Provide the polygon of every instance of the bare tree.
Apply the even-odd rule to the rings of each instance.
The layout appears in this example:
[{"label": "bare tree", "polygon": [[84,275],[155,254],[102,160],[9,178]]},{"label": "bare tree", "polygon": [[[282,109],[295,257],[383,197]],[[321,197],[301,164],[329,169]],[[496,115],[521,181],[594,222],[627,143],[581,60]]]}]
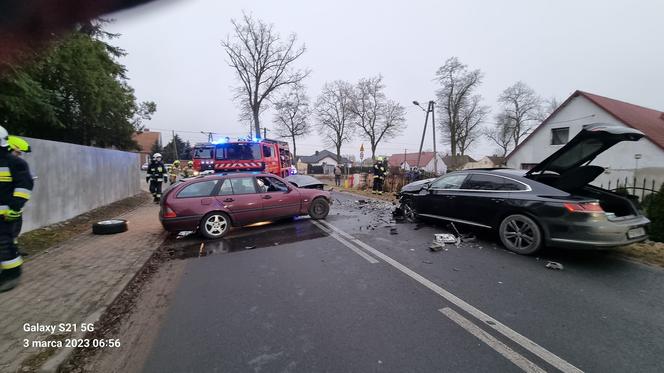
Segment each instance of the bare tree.
[{"label": "bare tree", "polygon": [[329,83],[325,83],[321,93],[317,99],[315,106],[315,112],[317,119],[317,123],[324,136],[325,143],[335,147],[337,160],[338,162],[341,158],[341,147],[344,143],[349,141],[354,131],[354,126],[352,121],[354,116],[350,109],[353,86],[347,82],[339,80]]},{"label": "bare tree", "polygon": [[552,114],[560,105],[560,104],[559,100],[555,97],[550,97],[550,98],[543,100],[543,102],[541,106],[540,113],[538,120],[540,122],[544,120]]},{"label": "bare tree", "polygon": [[233,31],[233,36],[229,35],[222,44],[229,59],[229,65],[234,68],[241,83],[237,89],[236,99],[240,99],[241,105],[247,105],[251,109],[252,119],[256,136],[260,138],[260,116],[262,105],[267,104],[267,100],[270,94],[281,87],[299,83],[309,74],[309,70],[293,70],[292,65],[305,51],[304,45],[296,47],[296,35],[292,34],[285,40],[281,39],[280,35],[273,30],[273,25],[255,19],[250,15],[244,14],[240,20],[232,19]]},{"label": "bare tree", "polygon": [[471,144],[478,138],[481,133],[481,124],[489,113],[489,107],[481,104],[482,97],[478,95],[474,95],[462,106],[459,118],[460,121],[457,134],[457,149],[461,155],[465,155]]},{"label": "bare tree", "polygon": [[372,154],[372,159],[375,159],[375,153],[378,145],[382,140],[392,138],[399,134],[403,129],[405,125],[404,110],[402,106],[394,102],[388,101],[384,92],[383,76],[379,75],[375,77],[361,79],[356,85],[353,92],[350,109],[354,115],[354,123],[361,132],[361,135],[369,141]]},{"label": "bare tree", "polygon": [[521,81],[519,81],[504,90],[498,100],[503,106],[503,111],[511,120],[511,124],[513,131],[513,137],[515,147],[526,137],[527,137],[542,117],[542,99],[536,94],[534,90]]},{"label": "bare tree", "polygon": [[276,126],[276,131],[279,136],[292,139],[293,147],[293,159],[296,159],[296,138],[306,135],[310,132],[311,126],[309,120],[310,111],[309,100],[304,87],[300,84],[291,85],[291,90],[281,95],[274,103],[275,113],[273,120]]},{"label": "bare tree", "polygon": [[467,115],[479,116],[482,107],[480,103],[481,97],[473,94],[477,87],[481,84],[482,74],[480,70],[471,70],[456,57],[451,57],[436,71],[436,77],[441,86],[437,93],[437,107],[441,117],[440,124],[444,141],[450,144],[451,154],[456,155],[460,151],[465,152],[479,130],[474,118],[466,118]]},{"label": "bare tree", "polygon": [[503,112],[496,116],[496,122],[492,127],[485,128],[484,135],[494,143],[500,150],[501,157],[505,157],[512,147],[513,137],[514,132],[511,123],[512,121],[507,114]]}]

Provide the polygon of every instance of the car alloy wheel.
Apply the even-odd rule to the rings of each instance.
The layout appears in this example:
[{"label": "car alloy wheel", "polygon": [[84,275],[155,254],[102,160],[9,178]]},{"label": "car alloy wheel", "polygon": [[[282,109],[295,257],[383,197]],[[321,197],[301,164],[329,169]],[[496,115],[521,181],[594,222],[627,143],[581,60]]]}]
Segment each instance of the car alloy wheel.
[{"label": "car alloy wheel", "polygon": [[406,202],[402,203],[401,207],[403,212],[403,215],[407,221],[412,223],[417,221],[417,215],[413,207],[412,208],[412,204],[411,200]]},{"label": "car alloy wheel", "polygon": [[226,215],[221,213],[211,213],[204,218],[203,223],[201,227],[201,233],[205,236],[209,238],[219,238],[223,236],[229,229],[230,223]]},{"label": "car alloy wheel", "polygon": [[505,247],[510,250],[520,254],[530,254],[534,253],[540,249],[542,240],[540,229],[534,220],[524,215],[516,214],[506,217],[502,222],[499,229],[499,235],[502,242]]}]

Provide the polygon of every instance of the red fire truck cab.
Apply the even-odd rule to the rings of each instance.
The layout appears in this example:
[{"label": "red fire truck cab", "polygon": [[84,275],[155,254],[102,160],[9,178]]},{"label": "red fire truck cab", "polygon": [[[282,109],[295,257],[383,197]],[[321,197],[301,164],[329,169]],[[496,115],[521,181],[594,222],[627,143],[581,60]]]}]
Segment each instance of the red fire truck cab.
[{"label": "red fire truck cab", "polygon": [[216,173],[227,172],[235,172],[258,171],[271,173],[279,176],[286,177],[291,173],[291,154],[288,147],[288,143],[276,140],[264,139],[230,141],[226,140],[210,143],[200,143],[195,145],[193,158],[195,171],[202,172],[211,170]]}]

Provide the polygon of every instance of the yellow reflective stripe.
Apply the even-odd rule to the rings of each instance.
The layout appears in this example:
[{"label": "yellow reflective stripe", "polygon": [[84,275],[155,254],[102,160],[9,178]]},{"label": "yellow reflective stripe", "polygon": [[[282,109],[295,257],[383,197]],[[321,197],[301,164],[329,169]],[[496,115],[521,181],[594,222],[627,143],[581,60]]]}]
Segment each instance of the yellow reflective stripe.
[{"label": "yellow reflective stripe", "polygon": [[13,181],[12,176],[10,172],[8,167],[0,167],[0,182],[11,182]]},{"label": "yellow reflective stripe", "polygon": [[10,210],[9,206],[5,205],[0,205],[0,215],[4,215],[7,214],[8,210],[9,212]]},{"label": "yellow reflective stripe", "polygon": [[5,261],[0,262],[0,269],[5,270],[15,268],[20,266],[23,264],[23,260],[21,256],[17,256],[17,257],[11,260]]},{"label": "yellow reflective stripe", "polygon": [[29,200],[31,196],[31,191],[27,189],[23,188],[15,188],[13,194],[14,197],[25,198],[23,199]]},{"label": "yellow reflective stripe", "polygon": [[10,176],[8,177],[4,176],[0,176],[0,182],[12,182],[13,180],[14,179]]}]

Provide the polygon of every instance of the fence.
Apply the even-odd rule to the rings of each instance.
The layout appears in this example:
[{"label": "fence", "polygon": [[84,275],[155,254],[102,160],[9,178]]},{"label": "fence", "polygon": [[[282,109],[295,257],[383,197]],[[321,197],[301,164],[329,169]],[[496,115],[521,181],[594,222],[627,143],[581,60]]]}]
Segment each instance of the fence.
[{"label": "fence", "polygon": [[24,232],[68,219],[96,208],[136,194],[140,192],[140,169],[138,165],[139,154],[135,153],[36,139],[27,139],[31,144],[32,152],[24,155],[32,174],[38,177],[36,181],[31,200],[26,204],[23,229]]},{"label": "fence", "polygon": [[641,202],[647,195],[658,192],[664,184],[664,182],[660,182],[658,186],[655,179],[647,180],[647,178],[639,179],[635,177],[631,178],[626,177],[623,179],[616,179],[614,183],[612,179],[608,181],[606,187],[605,187],[603,182],[599,187],[614,191],[619,190],[625,190],[628,194],[631,189],[631,194],[637,197]]}]

